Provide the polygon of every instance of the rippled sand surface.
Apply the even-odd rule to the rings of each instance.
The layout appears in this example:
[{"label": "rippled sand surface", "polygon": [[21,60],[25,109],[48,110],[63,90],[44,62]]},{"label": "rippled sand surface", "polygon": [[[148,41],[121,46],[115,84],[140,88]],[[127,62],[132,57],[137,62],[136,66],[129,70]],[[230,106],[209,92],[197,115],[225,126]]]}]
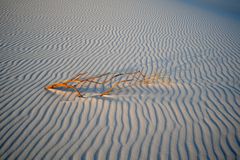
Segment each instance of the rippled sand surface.
[{"label": "rippled sand surface", "polygon": [[[1,0],[0,11],[0,147],[0,159],[134,159],[239,159],[240,153],[240,21],[178,1],[161,1],[157,3],[145,0],[87,0],[71,0],[67,1],[59,0]],[[157,73],[160,78],[156,83],[125,88],[121,90],[115,90],[108,96],[100,97],[78,98],[74,92],[57,91],[54,93],[43,90],[44,86],[57,81],[70,78],[80,72],[87,72],[93,75],[108,72],[127,72],[135,70],[140,70],[149,75]]]}]

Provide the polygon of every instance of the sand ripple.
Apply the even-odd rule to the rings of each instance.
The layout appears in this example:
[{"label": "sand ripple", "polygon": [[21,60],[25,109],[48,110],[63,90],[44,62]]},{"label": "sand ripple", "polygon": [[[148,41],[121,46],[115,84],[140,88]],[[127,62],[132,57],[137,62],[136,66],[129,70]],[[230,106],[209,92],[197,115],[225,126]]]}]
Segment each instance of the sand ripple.
[{"label": "sand ripple", "polygon": [[[20,3],[4,0],[0,7],[0,89],[0,159],[171,159],[238,159],[240,155],[240,44],[239,21],[230,17],[223,17],[217,13],[209,12],[177,1],[169,3],[162,1],[154,5],[152,1],[114,1],[104,0],[96,1],[92,0],[86,1],[34,1],[24,0]],[[72,92],[59,91],[55,93],[47,92],[42,88],[46,85],[62,79],[66,79],[81,71],[95,74],[113,71],[118,72],[132,71],[141,70],[148,75],[158,73],[161,78],[154,83],[146,85],[142,84],[132,87],[114,91],[111,95],[105,97],[79,98]]]}]

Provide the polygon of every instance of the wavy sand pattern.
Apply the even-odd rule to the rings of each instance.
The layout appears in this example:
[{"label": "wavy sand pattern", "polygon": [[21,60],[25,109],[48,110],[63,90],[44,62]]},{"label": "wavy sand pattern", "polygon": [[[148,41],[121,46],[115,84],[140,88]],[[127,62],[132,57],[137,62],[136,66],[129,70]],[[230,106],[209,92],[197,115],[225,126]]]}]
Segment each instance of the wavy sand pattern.
[{"label": "wavy sand pattern", "polygon": [[[27,0],[15,1],[1,0],[0,11],[0,108],[0,159],[173,159],[240,159],[240,21],[232,18],[216,14],[179,1],[166,2],[161,0],[157,3],[147,0],[99,0],[78,0],[63,1],[59,0]],[[142,85],[115,91],[108,97],[79,98],[72,92],[65,92],[59,91],[55,94],[44,90],[44,86],[62,79],[67,79],[77,73],[86,71],[92,74],[97,74],[107,72],[126,72],[141,69],[146,74],[158,73],[162,78],[154,84]]]}]

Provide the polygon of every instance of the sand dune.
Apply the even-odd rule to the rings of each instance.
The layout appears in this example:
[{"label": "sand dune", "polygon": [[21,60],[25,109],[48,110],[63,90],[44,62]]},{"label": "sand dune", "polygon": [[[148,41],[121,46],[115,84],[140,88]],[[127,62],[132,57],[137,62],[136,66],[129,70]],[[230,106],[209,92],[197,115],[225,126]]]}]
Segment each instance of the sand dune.
[{"label": "sand dune", "polygon": [[[0,105],[0,153],[1,159],[239,159],[240,153],[240,22],[235,19],[224,17],[178,1],[173,2],[138,0],[120,1],[114,0],[62,1],[58,0],[38,1],[23,0],[19,2],[2,0],[0,7]],[[80,72],[87,72],[93,75],[108,72],[127,72],[135,70],[140,70],[149,75],[156,73],[160,74],[160,79],[154,83],[146,85],[142,84],[120,90],[115,90],[108,96],[100,97],[78,98],[74,92],[55,91],[55,93],[45,91],[44,86],[63,79],[67,79]]]}]

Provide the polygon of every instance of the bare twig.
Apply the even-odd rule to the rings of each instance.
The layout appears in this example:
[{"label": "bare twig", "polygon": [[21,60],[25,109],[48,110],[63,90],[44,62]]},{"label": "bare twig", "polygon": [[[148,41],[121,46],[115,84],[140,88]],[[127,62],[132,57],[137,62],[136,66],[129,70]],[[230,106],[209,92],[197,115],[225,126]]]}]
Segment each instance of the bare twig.
[{"label": "bare twig", "polygon": [[[78,86],[82,87],[84,83],[95,84],[102,84],[100,85],[112,84],[110,88],[103,92],[98,95],[100,96],[109,95],[112,91],[112,90],[118,86],[123,83],[133,82],[137,82],[137,81],[141,82],[145,81],[146,77],[141,71],[135,71],[137,72],[121,73],[106,73],[95,76],[92,76],[82,77],[87,75],[87,73],[80,73],[73,77],[73,78],[55,83],[47,86],[44,88],[47,90],[58,88],[70,88],[77,92],[77,93],[79,97],[83,97],[83,96],[77,88],[76,86],[78,85]],[[104,78],[105,76],[105,80],[101,81],[100,82],[101,78]],[[121,80],[116,80],[119,78]]]}]

